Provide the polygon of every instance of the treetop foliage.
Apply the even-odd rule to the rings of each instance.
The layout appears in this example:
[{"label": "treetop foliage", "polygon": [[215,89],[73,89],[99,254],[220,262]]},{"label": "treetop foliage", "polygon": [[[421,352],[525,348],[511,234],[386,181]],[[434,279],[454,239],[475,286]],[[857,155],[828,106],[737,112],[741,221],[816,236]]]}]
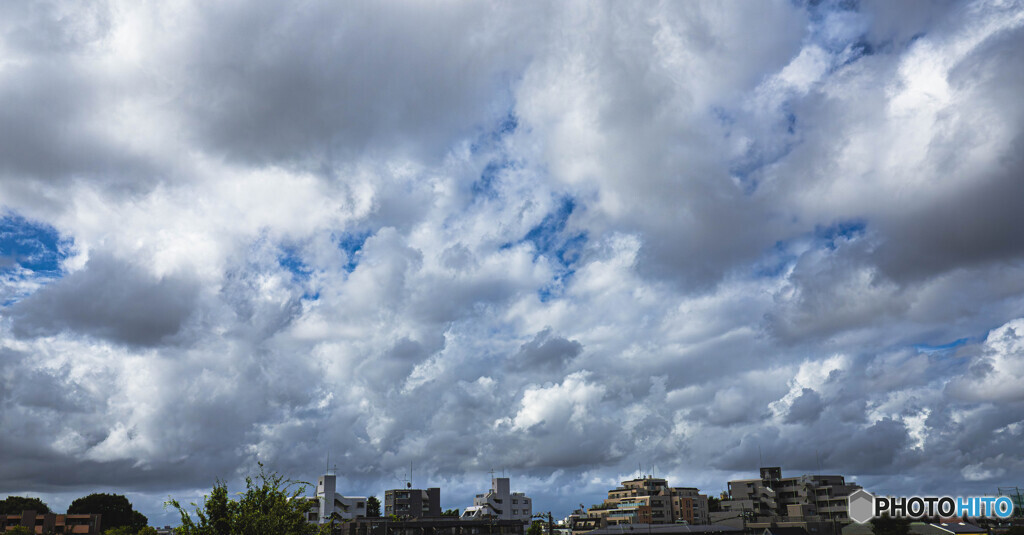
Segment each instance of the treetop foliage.
[{"label": "treetop foliage", "polygon": [[148,524],[148,518],[133,509],[132,505],[125,496],[117,494],[95,493],[74,500],[68,508],[67,514],[101,514],[101,526],[105,531],[115,528],[127,527],[129,533],[135,534]]},{"label": "treetop foliage", "polygon": [[196,518],[175,499],[166,503],[177,510],[181,517],[181,525],[178,529],[179,535],[312,535],[329,532],[327,526],[321,527],[306,521],[306,515],[310,509],[310,501],[303,496],[308,484],[290,480],[273,472],[268,473],[260,462],[260,473],[254,478],[246,477],[246,491],[238,494],[238,499],[229,499],[226,483],[217,481],[201,507],[195,503],[191,503]]},{"label": "treetop foliage", "polygon": [[39,498],[35,497],[9,496],[5,499],[0,501],[0,515],[15,514],[20,514],[24,511],[32,510],[39,514],[46,514],[51,512],[50,508]]}]

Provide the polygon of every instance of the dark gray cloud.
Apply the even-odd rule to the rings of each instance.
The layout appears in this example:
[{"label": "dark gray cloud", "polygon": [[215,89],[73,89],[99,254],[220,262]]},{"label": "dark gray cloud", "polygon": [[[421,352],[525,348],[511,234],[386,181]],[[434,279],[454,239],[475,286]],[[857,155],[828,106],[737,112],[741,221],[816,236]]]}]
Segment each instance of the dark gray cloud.
[{"label": "dark gray cloud", "polygon": [[437,156],[447,150],[452,140],[506,114],[509,81],[525,59],[523,47],[505,46],[506,39],[528,38],[532,28],[510,17],[517,9],[491,6],[465,6],[442,12],[408,2],[399,7],[370,4],[343,6],[317,1],[298,11],[271,5],[225,4],[204,12],[182,39],[183,48],[172,53],[169,60],[179,62],[186,82],[177,98],[201,143],[233,157],[256,162],[329,163],[332,157],[345,159],[361,153],[420,153]]},{"label": "dark gray cloud", "polygon": [[532,340],[521,346],[520,351],[509,360],[508,367],[510,371],[556,371],[562,369],[567,362],[580,355],[584,348],[579,342],[552,335],[551,329],[545,329],[537,334]]},{"label": "dark gray cloud", "polygon": [[788,423],[811,423],[818,419],[824,406],[820,395],[812,389],[804,388],[802,394],[793,401],[785,420]]},{"label": "dark gray cloud", "polygon": [[157,278],[134,265],[105,255],[97,255],[89,260],[85,267],[42,289],[11,307],[4,313],[11,318],[14,334],[24,337],[48,336],[66,332],[102,338],[135,345],[151,346],[174,341],[193,311],[199,289],[196,283],[187,277],[168,276]]}]

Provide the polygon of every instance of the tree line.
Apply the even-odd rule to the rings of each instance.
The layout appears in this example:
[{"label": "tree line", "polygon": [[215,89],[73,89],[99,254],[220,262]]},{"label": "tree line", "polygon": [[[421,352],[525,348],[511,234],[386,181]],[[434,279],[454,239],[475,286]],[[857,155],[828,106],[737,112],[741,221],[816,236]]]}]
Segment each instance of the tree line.
[{"label": "tree line", "polygon": [[[101,514],[101,526],[104,530],[104,535],[156,535],[156,530],[149,526],[147,517],[134,509],[131,503],[125,496],[117,494],[95,493],[74,500],[68,507],[67,514]],[[38,514],[54,513],[46,503],[36,497],[9,496],[0,502],[0,515],[20,514],[25,511],[34,511]],[[22,533],[34,533],[23,527],[19,526],[7,531],[5,535],[18,535]]]}]

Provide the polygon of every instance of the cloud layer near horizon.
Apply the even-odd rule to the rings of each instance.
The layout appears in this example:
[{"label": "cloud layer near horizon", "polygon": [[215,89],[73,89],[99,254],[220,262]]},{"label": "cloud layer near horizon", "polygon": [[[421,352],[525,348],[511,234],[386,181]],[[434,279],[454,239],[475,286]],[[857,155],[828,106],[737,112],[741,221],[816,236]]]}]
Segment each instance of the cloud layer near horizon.
[{"label": "cloud layer near horizon", "polygon": [[314,479],[329,452],[348,494],[380,494],[412,465],[415,484],[444,486],[445,507],[467,506],[493,468],[511,471],[514,485],[559,514],[595,500],[638,465],[713,494],[763,461],[800,474],[825,469],[884,492],[989,492],[1024,478],[1024,210],[1024,6],[1019,2],[802,2],[642,4],[588,3],[350,4],[155,3],[11,2],[0,8],[0,375],[0,493],[42,493],[56,503],[99,489],[127,492],[160,524],[160,500],[207,490],[215,476],[235,480],[260,462],[299,479]]}]

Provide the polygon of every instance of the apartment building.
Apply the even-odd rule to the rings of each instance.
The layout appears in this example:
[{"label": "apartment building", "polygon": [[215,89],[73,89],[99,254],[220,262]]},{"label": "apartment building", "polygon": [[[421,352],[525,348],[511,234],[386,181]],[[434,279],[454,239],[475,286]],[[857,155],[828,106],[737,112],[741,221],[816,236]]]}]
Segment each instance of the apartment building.
[{"label": "apartment building", "polygon": [[315,497],[310,500],[310,509],[307,515],[307,520],[312,523],[327,524],[332,521],[349,520],[366,516],[367,497],[347,497],[336,492],[336,475],[329,472],[319,477]]},{"label": "apartment building", "polygon": [[688,487],[669,487],[667,479],[645,476],[622,482],[622,486],[609,491],[607,499],[600,504],[589,509],[586,516],[576,521],[573,532],[580,533],[609,526],[625,524],[668,524],[673,523],[704,524],[708,523],[708,507],[707,496],[700,494],[696,488]]},{"label": "apartment building", "polygon": [[440,498],[440,488],[417,489],[407,488],[405,489],[394,489],[385,491],[384,516],[392,514],[402,519],[437,518],[441,517]]},{"label": "apartment building", "polygon": [[722,513],[715,514],[723,518],[741,516],[755,524],[781,521],[811,523],[849,522],[847,507],[849,494],[861,488],[858,484],[847,484],[843,475],[804,475],[792,477],[782,477],[781,467],[761,467],[760,478],[728,481],[729,499],[721,501]]},{"label": "apartment building", "polygon": [[19,526],[25,527],[31,532],[42,535],[49,534],[99,535],[101,531],[101,514],[68,514],[38,513],[34,511],[24,511],[20,514],[0,516],[2,523],[0,531],[7,531]]},{"label": "apartment building", "polygon": [[510,492],[510,478],[502,477],[498,478],[492,478],[491,487],[487,493],[476,495],[472,506],[467,507],[460,518],[468,520],[477,520],[485,518],[492,518],[504,520],[517,520],[529,523],[532,518],[532,500],[522,492]]}]

